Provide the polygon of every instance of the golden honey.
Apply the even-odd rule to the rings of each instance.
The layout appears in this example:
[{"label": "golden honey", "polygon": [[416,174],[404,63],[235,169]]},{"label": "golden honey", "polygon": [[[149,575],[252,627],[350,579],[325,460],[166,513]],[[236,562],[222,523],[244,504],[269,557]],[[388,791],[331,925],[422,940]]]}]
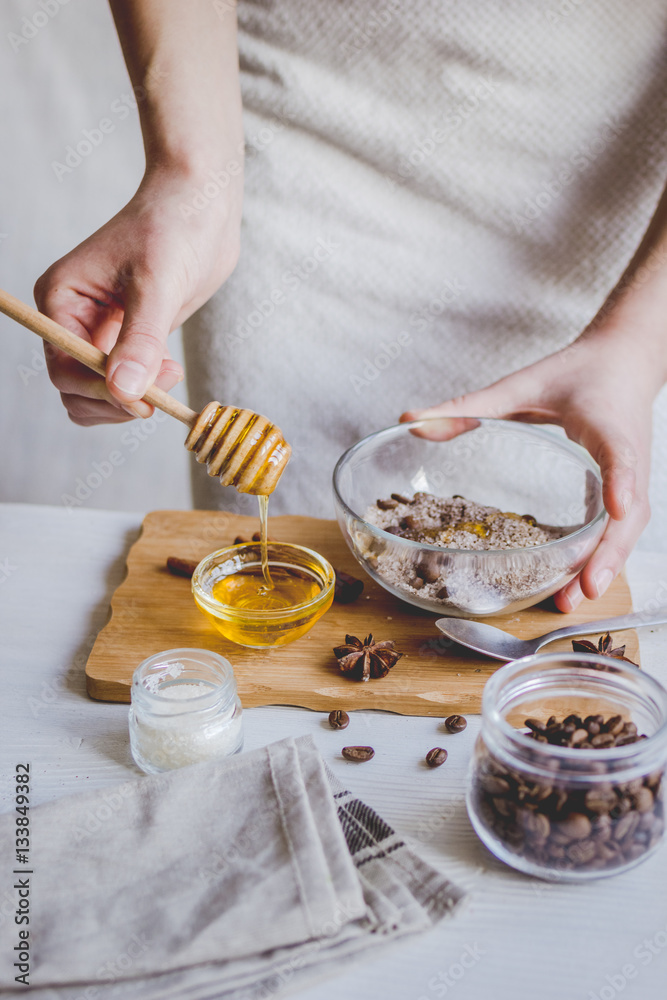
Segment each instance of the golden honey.
[{"label": "golden honey", "polygon": [[282,610],[309,602],[320,592],[321,586],[316,580],[305,574],[282,567],[271,569],[272,587],[266,586],[263,570],[248,569],[225,577],[212,587],[212,595],[214,599],[231,608],[241,610],[265,610],[278,609]]},{"label": "golden honey", "polygon": [[232,546],[213,554],[201,564],[193,579],[193,592],[196,603],[216,629],[233,642],[249,647],[262,648],[283,645],[303,636],[331,605],[334,593],[335,574],[328,561],[312,550],[288,543],[268,542],[267,558],[272,586],[267,587],[262,569],[261,546],[257,543]]}]

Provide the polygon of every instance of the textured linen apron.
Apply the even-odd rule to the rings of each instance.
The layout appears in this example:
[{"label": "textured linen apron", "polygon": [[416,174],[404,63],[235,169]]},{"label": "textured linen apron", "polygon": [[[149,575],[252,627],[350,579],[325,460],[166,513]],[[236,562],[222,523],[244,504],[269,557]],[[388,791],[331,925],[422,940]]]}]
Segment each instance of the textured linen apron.
[{"label": "textured linen apron", "polygon": [[[433,404],[485,385],[571,342],[596,312],[628,263],[650,219],[667,176],[667,5],[661,0],[552,0],[240,0],[238,7],[246,144],[246,179],[241,261],[228,283],[184,326],[189,390],[193,406],[215,399],[257,409],[281,426],[295,453],[271,501],[271,512],[332,516],[331,473],[340,453],[362,436],[395,422],[404,409]],[[224,489],[197,467],[193,479],[196,505],[255,513],[256,501]],[[666,448],[661,442],[654,478],[667,524]],[[657,438],[667,437],[667,399],[662,395]],[[229,16],[229,3],[220,0],[219,17]]]}]

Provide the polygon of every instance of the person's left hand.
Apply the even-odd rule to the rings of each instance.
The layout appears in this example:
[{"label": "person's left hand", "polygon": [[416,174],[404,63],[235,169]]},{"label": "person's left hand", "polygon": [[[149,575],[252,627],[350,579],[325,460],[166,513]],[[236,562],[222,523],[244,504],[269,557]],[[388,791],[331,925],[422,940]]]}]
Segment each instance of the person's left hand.
[{"label": "person's left hand", "polygon": [[649,519],[648,487],[650,458],[652,402],[660,388],[662,372],[648,350],[644,351],[636,328],[623,329],[620,317],[587,332],[569,347],[511,375],[490,386],[433,407],[404,413],[401,422],[427,417],[446,416],[491,417],[561,425],[569,437],[586,448],[600,466],[603,480],[603,501],[610,518],[599,545],[579,574],[555,595],[556,605],[563,613],[575,609],[584,596],[592,600],[602,595],[621,569]]}]

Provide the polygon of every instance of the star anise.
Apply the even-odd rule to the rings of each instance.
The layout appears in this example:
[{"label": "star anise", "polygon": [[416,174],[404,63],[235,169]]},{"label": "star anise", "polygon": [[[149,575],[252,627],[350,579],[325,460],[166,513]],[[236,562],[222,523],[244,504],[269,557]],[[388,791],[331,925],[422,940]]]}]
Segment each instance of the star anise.
[{"label": "star anise", "polygon": [[588,640],[572,640],[573,651],[599,654],[624,660],[636,666],[638,665],[625,656],[625,645],[613,648],[611,634],[608,632],[598,640],[597,646]]},{"label": "star anise", "polygon": [[345,635],[345,644],[334,648],[334,653],[341,671],[359,681],[368,681],[371,677],[376,678],[385,677],[398,660],[403,655],[396,651],[394,642],[390,640],[375,642],[371,633],[363,641],[352,635]]}]

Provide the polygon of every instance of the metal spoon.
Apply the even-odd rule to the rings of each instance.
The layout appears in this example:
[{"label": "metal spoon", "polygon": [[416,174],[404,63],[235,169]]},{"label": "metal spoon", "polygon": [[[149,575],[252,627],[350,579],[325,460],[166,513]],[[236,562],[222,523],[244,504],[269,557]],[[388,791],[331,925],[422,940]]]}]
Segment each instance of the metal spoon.
[{"label": "metal spoon", "polygon": [[554,630],[534,639],[522,640],[498,628],[482,622],[453,617],[443,617],[434,623],[445,636],[470,649],[496,659],[507,661],[533,654],[544,645],[557,639],[600,632],[611,632],[633,627],[636,628],[667,623],[667,607],[662,607],[651,613],[638,612],[599,621],[586,622]]}]

